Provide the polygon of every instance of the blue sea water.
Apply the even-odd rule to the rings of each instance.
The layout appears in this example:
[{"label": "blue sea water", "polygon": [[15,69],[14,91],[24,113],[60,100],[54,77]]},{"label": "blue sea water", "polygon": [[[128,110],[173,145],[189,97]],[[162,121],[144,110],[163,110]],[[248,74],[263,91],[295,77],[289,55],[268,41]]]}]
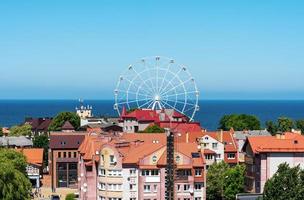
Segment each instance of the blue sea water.
[{"label": "blue sea water", "polygon": [[[263,123],[268,120],[276,120],[278,117],[283,116],[289,117],[295,119],[304,119],[304,100],[279,100],[269,100],[265,101],[259,100],[204,100],[199,102],[200,110],[195,116],[195,120],[200,122],[203,127],[209,130],[213,130],[217,129],[219,120],[223,115],[235,113],[239,114],[241,113],[257,115]],[[79,105],[78,100],[0,100],[0,126],[10,126],[22,123],[25,117],[51,117],[62,111],[75,111],[75,107]],[[113,110],[113,100],[86,100],[85,103],[93,106],[93,112],[95,116],[105,115],[110,116],[116,116],[117,114],[115,110]]]}]

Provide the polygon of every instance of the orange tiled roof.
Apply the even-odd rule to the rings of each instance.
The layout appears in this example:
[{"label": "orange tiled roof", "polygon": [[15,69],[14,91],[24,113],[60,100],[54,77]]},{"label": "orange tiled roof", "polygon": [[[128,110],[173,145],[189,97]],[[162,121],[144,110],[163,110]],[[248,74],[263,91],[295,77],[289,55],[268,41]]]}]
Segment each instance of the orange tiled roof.
[{"label": "orange tiled roof", "polygon": [[43,150],[44,152],[43,148],[31,148],[27,149],[16,149],[17,151],[22,153],[26,158],[28,163],[37,165],[41,166],[43,163]]},{"label": "orange tiled roof", "polygon": [[281,138],[279,138],[275,136],[265,136],[259,137],[261,136],[256,136],[248,137],[248,142],[251,147],[253,152],[257,154],[259,153],[274,152],[304,152],[304,136],[294,133],[286,133],[283,135],[279,137]]}]

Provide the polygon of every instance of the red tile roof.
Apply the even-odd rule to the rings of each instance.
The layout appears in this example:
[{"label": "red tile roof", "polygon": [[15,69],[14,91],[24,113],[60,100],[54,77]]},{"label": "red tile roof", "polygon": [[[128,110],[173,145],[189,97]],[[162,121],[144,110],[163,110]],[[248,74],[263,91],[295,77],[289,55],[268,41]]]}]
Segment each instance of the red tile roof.
[{"label": "red tile roof", "polygon": [[159,125],[162,128],[169,128],[173,131],[181,133],[194,132],[198,132],[202,130],[199,123],[197,122],[164,122],[160,122]]}]

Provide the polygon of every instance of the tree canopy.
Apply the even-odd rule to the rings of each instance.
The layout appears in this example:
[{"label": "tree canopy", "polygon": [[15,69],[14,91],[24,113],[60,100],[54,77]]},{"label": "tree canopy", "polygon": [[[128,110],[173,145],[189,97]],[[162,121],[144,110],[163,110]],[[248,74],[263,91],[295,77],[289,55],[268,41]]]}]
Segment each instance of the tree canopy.
[{"label": "tree canopy", "polygon": [[304,120],[303,119],[301,120],[297,120],[295,121],[295,125],[298,130],[301,130],[301,133],[304,134]]},{"label": "tree canopy", "polygon": [[4,136],[3,135],[3,129],[0,125],[0,137]]},{"label": "tree canopy", "polygon": [[25,157],[22,154],[11,149],[0,149],[0,199],[9,200],[29,200],[31,191],[31,184],[25,172],[26,165],[27,165]]},{"label": "tree canopy", "polygon": [[220,163],[215,163],[210,166],[207,173],[207,199],[210,200],[217,200],[222,199],[231,200],[235,199],[236,194],[244,192],[244,183],[245,167],[242,165],[237,165],[233,167],[229,167],[228,163],[222,162],[218,162]]},{"label": "tree canopy", "polygon": [[26,157],[22,154],[11,149],[1,148],[0,151],[0,163],[11,163],[15,169],[16,169],[24,174],[26,174],[26,165],[27,167]]},{"label": "tree canopy", "polygon": [[53,119],[51,125],[50,123],[49,130],[52,131],[60,131],[61,129],[61,128],[66,121],[68,121],[72,124],[75,129],[75,130],[79,129],[80,125],[80,118],[76,113],[72,112],[61,112]]},{"label": "tree canopy", "polygon": [[304,199],[304,190],[303,186],[304,182],[304,171],[300,169],[299,165],[295,167],[291,167],[286,163],[284,163],[279,165],[277,172],[271,177],[273,178],[268,179],[264,187],[263,200],[282,200],[289,199],[300,200]]},{"label": "tree canopy", "polygon": [[10,128],[9,136],[30,136],[32,132],[31,130],[32,128],[30,124],[23,124],[25,125],[18,126],[14,126]]},{"label": "tree canopy", "polygon": [[241,115],[236,114],[232,114],[230,115],[224,115],[220,120],[219,125],[219,129],[225,130],[229,130],[232,128],[237,131],[248,130],[257,130],[261,129],[260,122],[260,121],[256,116],[252,115],[240,114]]},{"label": "tree canopy", "polygon": [[151,125],[153,126],[149,126],[143,131],[141,132],[145,133],[164,133],[165,131],[165,129],[160,127],[156,125]]},{"label": "tree canopy", "polygon": [[43,158],[45,164],[47,164],[48,160],[48,155],[49,143],[49,139],[47,135],[38,135],[40,136],[35,136],[33,140],[33,146],[36,148],[42,148],[44,149],[44,153]]},{"label": "tree canopy", "polygon": [[[270,121],[268,121],[264,124],[266,124],[266,128],[270,133],[274,134],[278,132],[288,132],[292,130],[295,126],[293,120],[289,118],[285,117],[279,117],[276,122]],[[301,126],[301,122],[300,121],[298,125]],[[304,127],[304,124],[303,125]]]}]

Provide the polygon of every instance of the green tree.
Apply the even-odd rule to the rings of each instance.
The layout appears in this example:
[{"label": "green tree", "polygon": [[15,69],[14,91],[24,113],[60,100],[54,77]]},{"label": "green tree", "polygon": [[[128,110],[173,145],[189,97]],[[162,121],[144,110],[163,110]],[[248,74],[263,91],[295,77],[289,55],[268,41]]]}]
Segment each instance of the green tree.
[{"label": "green tree", "polygon": [[263,200],[284,200],[288,199],[301,200],[303,196],[303,170],[302,172],[299,166],[297,166],[292,168],[286,163],[284,163],[279,165],[277,172],[265,183],[263,198]]},{"label": "green tree", "polygon": [[297,129],[301,130],[301,133],[304,134],[304,120],[303,119],[301,120],[296,120],[295,123]]},{"label": "green tree", "polygon": [[76,198],[75,194],[71,193],[69,194],[67,194],[66,198],[65,196],[65,200],[74,200]]},{"label": "green tree", "polygon": [[220,163],[215,163],[210,166],[207,173],[207,199],[210,200],[215,200],[222,199],[224,192],[224,186],[225,172],[228,170],[229,166],[224,162],[218,162]]},{"label": "green tree", "polygon": [[149,126],[143,131],[141,132],[145,133],[164,133],[165,131],[165,129],[160,127],[156,125],[151,125],[153,126]]},{"label": "green tree", "polygon": [[273,136],[276,132],[277,134],[278,129],[277,125],[272,121],[266,121],[266,123],[265,123],[267,131],[271,133]]},{"label": "green tree", "polygon": [[245,192],[244,191],[244,186],[245,166],[243,165],[237,165],[234,167],[229,168],[225,173],[225,176],[223,184],[224,190],[224,191],[223,195],[225,200],[234,200],[236,195],[236,194]]},{"label": "green tree", "polygon": [[260,121],[256,116],[252,115],[240,114],[241,115],[236,114],[232,114],[230,115],[224,115],[220,120],[219,125],[219,129],[228,130],[229,130],[232,128],[237,131],[248,130],[257,130],[261,129],[260,122]]},{"label": "green tree", "polygon": [[26,158],[20,153],[14,150],[10,149],[2,148],[0,151],[0,199],[9,200],[26,200],[30,199],[31,184],[27,176],[25,171],[27,163],[26,162]]},{"label": "green tree", "polygon": [[16,169],[21,172],[21,173],[26,174],[26,167],[27,165],[26,158],[23,154],[16,151],[12,149],[3,148],[1,149],[0,150],[0,163],[11,163],[14,167]]},{"label": "green tree", "polygon": [[244,185],[245,167],[242,165],[237,165],[233,167],[229,167],[228,163],[222,162],[218,162],[220,163],[215,163],[210,166],[207,173],[207,199],[210,200],[217,200],[224,199],[231,200],[235,199],[236,194],[244,192]]},{"label": "green tree", "polygon": [[287,132],[291,131],[294,126],[294,123],[292,119],[285,117],[280,117],[280,119],[279,117],[277,121],[278,123],[278,131],[283,132]]},{"label": "green tree", "polygon": [[35,136],[33,140],[33,146],[36,148],[43,148],[44,150],[44,154],[43,159],[46,166],[48,162],[48,157],[49,143],[49,139],[47,135],[43,134],[44,135]]},{"label": "green tree", "polygon": [[61,129],[61,128],[66,121],[68,121],[72,124],[76,131],[77,130],[78,130],[80,126],[80,118],[76,113],[72,112],[61,112],[53,119],[51,125],[50,123],[49,130],[52,131],[60,131]]},{"label": "green tree", "polygon": [[9,136],[30,136],[32,132],[31,129],[32,129],[31,125],[27,124],[23,124],[25,125],[18,126],[14,126],[10,128]]}]

